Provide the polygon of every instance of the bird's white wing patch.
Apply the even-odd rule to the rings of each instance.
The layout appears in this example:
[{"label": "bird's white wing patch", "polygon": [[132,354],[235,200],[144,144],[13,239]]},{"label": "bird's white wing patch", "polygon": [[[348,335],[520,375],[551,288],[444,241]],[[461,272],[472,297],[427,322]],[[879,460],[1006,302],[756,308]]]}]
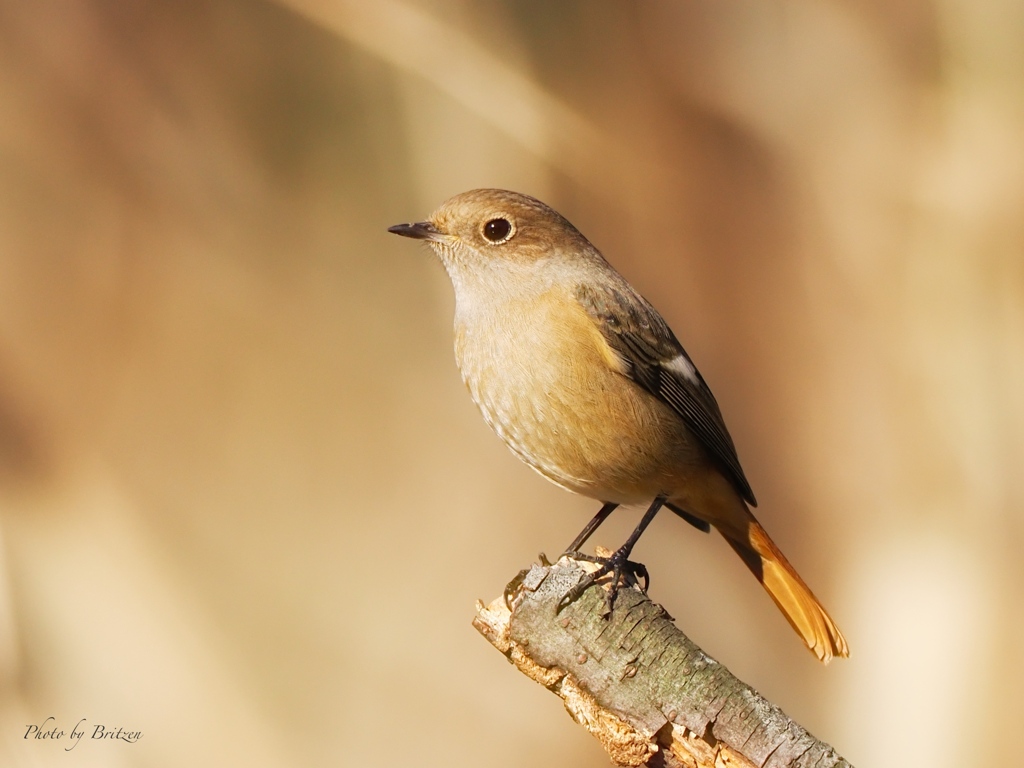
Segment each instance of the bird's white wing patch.
[{"label": "bird's white wing patch", "polygon": [[696,386],[699,382],[695,366],[685,355],[681,354],[662,364],[663,367],[676,373]]}]

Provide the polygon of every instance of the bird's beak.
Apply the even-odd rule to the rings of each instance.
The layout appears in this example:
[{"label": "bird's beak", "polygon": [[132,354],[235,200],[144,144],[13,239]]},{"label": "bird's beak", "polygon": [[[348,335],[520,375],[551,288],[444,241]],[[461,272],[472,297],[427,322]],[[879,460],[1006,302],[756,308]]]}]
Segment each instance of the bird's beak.
[{"label": "bird's beak", "polygon": [[443,235],[434,225],[428,221],[395,225],[388,228],[389,232],[406,237],[423,240],[434,241],[438,241],[442,239]]}]

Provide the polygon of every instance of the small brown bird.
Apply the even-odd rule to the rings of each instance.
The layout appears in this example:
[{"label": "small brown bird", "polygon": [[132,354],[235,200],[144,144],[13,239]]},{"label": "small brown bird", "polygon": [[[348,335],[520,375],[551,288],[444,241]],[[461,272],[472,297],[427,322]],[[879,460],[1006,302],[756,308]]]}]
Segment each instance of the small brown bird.
[{"label": "small brown bird", "polygon": [[636,530],[593,577],[566,595],[570,602],[604,573],[631,568],[643,570],[627,559],[637,539],[663,504],[704,531],[714,525],[748,566],[813,653],[822,661],[848,656],[848,645],[835,623],[747,508],[757,505],[714,396],[668,325],[575,227],[553,209],[530,196],[502,190],[484,189],[462,193],[445,202],[427,221],[390,227],[389,232],[427,241],[443,263],[455,289],[455,355],[465,383],[488,424],[520,459],[557,485],[604,502],[604,506],[566,551],[573,554],[618,505],[653,502]]}]

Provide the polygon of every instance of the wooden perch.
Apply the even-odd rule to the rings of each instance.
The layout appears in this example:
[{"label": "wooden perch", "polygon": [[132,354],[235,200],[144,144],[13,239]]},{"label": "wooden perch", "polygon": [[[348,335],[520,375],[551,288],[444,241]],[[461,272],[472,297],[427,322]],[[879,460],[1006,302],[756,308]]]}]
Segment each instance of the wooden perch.
[{"label": "wooden perch", "polygon": [[480,602],[473,625],[522,672],[559,696],[573,719],[597,738],[616,765],[626,766],[720,768],[724,766],[770,768],[837,768],[851,765],[696,646],[674,624],[666,612],[638,589],[625,585],[619,590],[612,614],[606,617],[605,589],[592,588],[558,614],[555,608],[561,597],[583,576],[590,564],[564,558],[551,566],[535,565],[518,579],[509,595],[510,610],[503,595],[486,607]]}]

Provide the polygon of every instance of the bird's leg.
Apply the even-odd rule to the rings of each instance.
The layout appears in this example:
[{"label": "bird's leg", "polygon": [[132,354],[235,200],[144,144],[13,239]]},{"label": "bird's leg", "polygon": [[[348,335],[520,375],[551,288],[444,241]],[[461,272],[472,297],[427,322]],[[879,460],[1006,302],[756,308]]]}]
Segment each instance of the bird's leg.
[{"label": "bird's leg", "polygon": [[610,515],[620,504],[610,502],[606,502],[594,517],[583,529],[579,534],[567,548],[563,554],[573,557],[580,555],[580,549],[587,540],[593,533]]},{"label": "bird's leg", "polygon": [[[579,549],[593,533],[619,505],[611,502],[606,502],[595,516],[584,528],[564,552],[562,556],[567,556],[575,559],[596,562],[604,562],[604,560],[585,555],[579,552]],[[520,586],[529,569],[524,569],[511,581],[507,584],[504,592],[505,602],[507,606],[511,607],[510,600],[512,595]],[[541,564],[546,567],[552,564],[542,551],[538,556]]]},{"label": "bird's leg", "polygon": [[[646,567],[639,563],[632,562],[628,559],[635,544],[667,500],[659,495],[653,502],[635,529],[623,545],[608,558],[594,558],[593,561],[601,564],[597,570],[587,575],[566,593],[559,602],[558,611],[577,599],[600,578],[610,572],[614,575],[606,600],[609,613],[611,609],[624,572],[632,571],[635,576],[643,579],[645,593],[649,583],[649,577]],[[606,504],[598,515],[581,535],[588,534],[601,523],[601,514],[610,505]],[[609,509],[605,516],[611,513]]]}]

